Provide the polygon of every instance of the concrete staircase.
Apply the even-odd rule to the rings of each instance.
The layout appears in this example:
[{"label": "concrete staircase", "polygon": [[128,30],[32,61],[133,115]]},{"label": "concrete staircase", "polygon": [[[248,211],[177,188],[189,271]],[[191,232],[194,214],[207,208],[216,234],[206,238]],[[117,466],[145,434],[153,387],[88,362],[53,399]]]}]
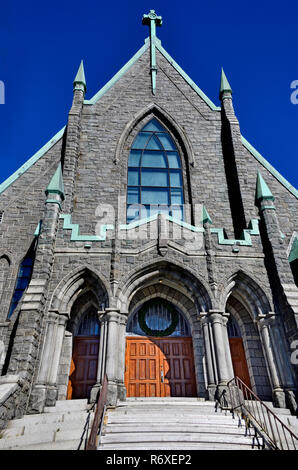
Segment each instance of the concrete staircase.
[{"label": "concrete staircase", "polygon": [[[197,449],[208,450],[239,450],[258,449],[257,442],[253,440],[253,436],[246,436],[244,423],[235,418],[234,421],[230,412],[215,412],[215,403],[195,398],[128,398],[126,402],[119,402],[117,407],[109,407],[105,416],[102,434],[99,444],[98,450],[171,450],[184,449],[193,450]],[[15,419],[9,422],[7,428],[0,432],[0,450],[77,450],[80,443],[90,408],[86,400],[64,400],[57,402],[55,407],[47,407],[42,414],[27,415],[20,419]],[[298,435],[297,418],[290,415],[289,410],[274,408],[274,412]],[[90,411],[90,428],[95,414]],[[271,403],[266,402],[267,406],[273,407]],[[81,446],[82,451],[84,447],[84,441]]]},{"label": "concrete staircase", "polygon": [[[0,450],[77,450],[79,445],[87,418],[90,405],[87,404],[87,400],[62,400],[57,402],[55,407],[46,407],[44,413],[40,414],[26,415],[20,419],[15,419],[10,421],[6,429],[0,432]],[[92,424],[94,413],[90,412],[90,428]],[[84,442],[80,448],[84,449]]]},{"label": "concrete staircase", "polygon": [[239,422],[238,418],[233,420],[231,413],[215,412],[215,402],[203,401],[195,398],[133,399],[128,398],[126,402],[120,402],[116,408],[108,408],[105,419],[98,449],[103,450],[178,450],[243,450],[258,449],[257,443],[252,436],[246,436],[244,422]]}]

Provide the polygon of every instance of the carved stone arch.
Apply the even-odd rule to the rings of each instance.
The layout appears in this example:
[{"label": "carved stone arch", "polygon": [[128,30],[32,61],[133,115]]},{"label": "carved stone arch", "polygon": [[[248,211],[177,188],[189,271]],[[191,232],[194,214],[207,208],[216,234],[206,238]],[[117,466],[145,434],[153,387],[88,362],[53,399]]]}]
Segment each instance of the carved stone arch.
[{"label": "carved stone arch", "polygon": [[220,297],[220,305],[224,309],[231,294],[243,304],[247,311],[250,313],[252,320],[256,319],[259,313],[266,314],[272,310],[268,297],[256,281],[242,270],[239,270],[227,278],[224,284]]},{"label": "carved stone arch", "polygon": [[166,260],[162,260],[154,263],[145,264],[136,271],[131,272],[119,286],[117,295],[118,301],[118,307],[123,311],[128,311],[131,300],[136,293],[145,287],[161,282],[174,288],[179,295],[183,294],[192,301],[195,305],[198,313],[212,309],[211,293],[203,280],[198,278],[198,276],[176,263],[175,264]]},{"label": "carved stone arch", "polygon": [[77,298],[74,302],[71,309],[70,317],[68,321],[66,326],[66,330],[70,332],[75,336],[78,330],[81,321],[83,316],[85,315],[87,311],[93,308],[97,311],[100,309],[100,305],[99,305],[97,297],[92,290],[86,288]]},{"label": "carved stone arch", "polygon": [[[134,129],[137,129],[136,134],[140,131],[142,127],[154,117],[161,122],[162,125],[166,127],[175,138],[179,142],[185,157],[189,164],[194,167],[195,165],[194,153],[190,142],[185,132],[175,119],[163,108],[155,103],[151,103],[135,114],[131,120],[126,125],[117,144],[114,161],[117,165],[118,164],[123,153],[125,144],[130,135],[132,134]],[[130,150],[131,145],[129,147]]]},{"label": "carved stone arch", "polygon": [[97,299],[99,306],[102,302],[108,307],[111,291],[110,293],[110,288],[106,280],[96,271],[85,266],[81,266],[70,273],[59,282],[54,291],[50,303],[50,310],[57,311],[65,315],[70,316],[72,306],[77,298],[86,292],[91,291]]}]

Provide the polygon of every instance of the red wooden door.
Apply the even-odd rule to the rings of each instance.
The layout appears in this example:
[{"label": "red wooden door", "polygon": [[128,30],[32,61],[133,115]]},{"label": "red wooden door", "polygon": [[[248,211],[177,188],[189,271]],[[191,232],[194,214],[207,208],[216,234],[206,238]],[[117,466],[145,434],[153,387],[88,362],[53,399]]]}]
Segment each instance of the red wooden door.
[{"label": "red wooden door", "polygon": [[125,382],[128,397],[139,397],[196,396],[196,390],[194,368],[192,344],[191,338],[183,337],[170,338],[140,337],[127,337],[126,352],[126,359]]},{"label": "red wooden door", "polygon": [[87,336],[77,336],[74,340],[74,345],[73,356],[70,373],[67,399],[72,399],[89,398],[90,390],[97,380],[97,369],[99,345],[99,338],[94,336],[93,337]]},{"label": "red wooden door", "polygon": [[237,376],[251,389],[251,384],[248,369],[242,338],[238,337],[230,337],[229,340],[233,367],[235,376]]}]

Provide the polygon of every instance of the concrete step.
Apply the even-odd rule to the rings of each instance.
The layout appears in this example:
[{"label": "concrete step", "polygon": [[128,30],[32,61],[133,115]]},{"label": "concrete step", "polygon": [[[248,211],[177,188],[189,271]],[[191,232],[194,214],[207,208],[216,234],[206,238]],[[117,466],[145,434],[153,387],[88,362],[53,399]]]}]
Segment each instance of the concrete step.
[{"label": "concrete step", "polygon": [[245,430],[243,427],[240,431],[238,427],[239,426],[226,424],[223,426],[218,426],[218,423],[214,423],[213,425],[208,424],[190,425],[181,424],[176,423],[172,424],[148,424],[141,425],[143,424],[128,423],[130,424],[121,424],[123,425],[115,424],[106,426],[104,433],[104,435],[125,433],[150,433],[154,432],[173,433],[197,433],[202,434],[206,433],[231,434],[235,434],[239,435],[239,431],[244,435]]},{"label": "concrete step", "polygon": [[[3,438],[9,438],[24,435],[31,435],[35,433],[43,433],[49,431],[57,432],[60,431],[67,431],[71,426],[71,429],[78,429],[83,430],[87,419],[87,414],[79,418],[66,421],[57,422],[51,423],[40,423],[34,424],[30,423],[29,425],[22,420],[20,423],[11,423],[3,432]],[[90,426],[92,425],[93,415],[90,415]]]},{"label": "concrete step", "polygon": [[187,432],[182,434],[178,432],[169,432],[165,434],[162,432],[146,432],[142,433],[109,434],[101,436],[100,442],[104,444],[133,443],[155,443],[176,442],[177,448],[178,448],[180,442],[201,443],[227,443],[250,445],[251,443],[251,439],[242,435],[230,435],[215,433],[197,433]]},{"label": "concrete step", "polygon": [[81,411],[89,409],[91,407],[88,404],[87,400],[60,400],[62,401],[57,401],[55,406],[51,407],[45,407],[44,409],[44,413],[50,413],[60,411]]},{"label": "concrete step", "polygon": [[72,412],[65,412],[47,413],[27,415],[20,419],[15,419],[9,422],[8,428],[17,427],[24,425],[24,426],[35,425],[39,425],[55,423],[62,423],[67,422],[71,424],[71,422],[83,419],[83,420],[87,419],[87,411],[76,411]]},{"label": "concrete step", "polygon": [[[74,440],[70,440],[57,442],[39,443],[32,444],[28,444],[23,447],[21,446],[5,449],[6,450],[40,450],[77,450],[80,443],[80,439],[76,439]],[[79,449],[83,450],[84,446],[84,442]]]},{"label": "concrete step", "polygon": [[128,451],[135,450],[157,450],[174,451],[178,453],[180,452],[178,451],[195,450],[258,450],[257,443],[251,443],[247,444],[231,443],[202,443],[198,442],[194,443],[184,442],[179,442],[179,446],[176,441],[172,442],[160,443],[159,442],[151,443],[127,443],[99,444],[98,450],[108,451],[109,450],[124,450]]},{"label": "concrete step", "polygon": [[143,424],[143,425],[152,423],[161,424],[167,423],[168,424],[175,425],[185,423],[183,424],[192,425],[205,424],[223,426],[229,424],[237,426],[239,421],[237,418],[233,420],[231,416],[230,417],[220,416],[219,418],[207,415],[203,416],[196,416],[188,417],[181,415],[177,415],[165,416],[167,415],[151,416],[145,415],[140,417],[127,415],[128,416],[123,416],[108,414],[106,419],[108,425],[120,424],[118,425],[129,423],[133,425]]}]

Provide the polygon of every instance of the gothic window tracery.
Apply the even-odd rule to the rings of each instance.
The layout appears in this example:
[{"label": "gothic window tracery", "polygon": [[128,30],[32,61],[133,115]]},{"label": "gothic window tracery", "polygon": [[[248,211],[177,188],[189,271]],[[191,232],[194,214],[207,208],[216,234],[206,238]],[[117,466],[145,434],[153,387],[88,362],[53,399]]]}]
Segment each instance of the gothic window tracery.
[{"label": "gothic window tracery", "polygon": [[168,131],[154,118],[144,126],[135,139],[130,152],[128,166],[127,212],[127,223],[154,215],[158,212],[166,213],[180,220],[184,220],[183,203],[184,205],[183,182],[181,164],[181,160],[176,146]]}]

